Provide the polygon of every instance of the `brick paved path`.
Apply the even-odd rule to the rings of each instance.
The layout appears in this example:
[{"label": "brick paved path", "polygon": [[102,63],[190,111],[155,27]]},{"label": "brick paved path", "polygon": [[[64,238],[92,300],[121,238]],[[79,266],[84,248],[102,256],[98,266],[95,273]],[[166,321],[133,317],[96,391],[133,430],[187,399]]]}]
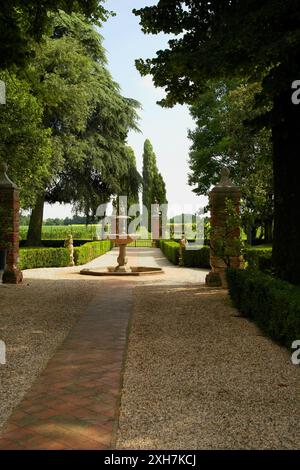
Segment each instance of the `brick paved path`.
[{"label": "brick paved path", "polygon": [[99,285],[99,296],[92,301],[87,313],[82,317],[50,361],[29,392],[11,416],[0,438],[0,449],[106,449],[113,448],[114,444],[119,405],[123,359],[126,341],[126,333],[131,308],[133,284],[119,283],[110,280]]}]

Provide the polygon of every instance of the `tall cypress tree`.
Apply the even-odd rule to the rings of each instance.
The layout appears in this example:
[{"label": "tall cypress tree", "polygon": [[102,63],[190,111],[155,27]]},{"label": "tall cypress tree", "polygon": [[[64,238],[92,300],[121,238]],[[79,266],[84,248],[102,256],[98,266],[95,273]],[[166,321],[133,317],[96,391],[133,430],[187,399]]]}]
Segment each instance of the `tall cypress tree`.
[{"label": "tall cypress tree", "polygon": [[[161,174],[158,170],[156,156],[154,152],[153,147],[149,139],[146,139],[144,144],[143,163],[143,205],[147,208],[148,214],[148,226],[150,229],[151,223],[151,205],[156,203],[161,204],[167,203],[165,183]],[[146,221],[146,217],[144,213],[144,224]]]}]

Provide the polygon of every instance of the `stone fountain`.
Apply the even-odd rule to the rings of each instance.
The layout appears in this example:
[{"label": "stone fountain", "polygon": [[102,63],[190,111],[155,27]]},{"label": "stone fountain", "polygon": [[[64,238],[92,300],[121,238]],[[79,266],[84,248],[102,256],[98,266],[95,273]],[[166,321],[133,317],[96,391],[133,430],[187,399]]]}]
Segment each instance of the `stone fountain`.
[{"label": "stone fountain", "polygon": [[127,245],[138,238],[140,236],[136,234],[127,234],[127,222],[130,217],[125,215],[116,215],[116,234],[108,234],[108,239],[113,241],[114,245],[119,247],[119,253],[117,259],[117,266],[109,266],[106,268],[100,268],[82,269],[79,274],[98,276],[135,276],[155,274],[159,274],[163,273],[163,269],[158,267],[138,266],[127,266],[128,261],[126,255]]}]

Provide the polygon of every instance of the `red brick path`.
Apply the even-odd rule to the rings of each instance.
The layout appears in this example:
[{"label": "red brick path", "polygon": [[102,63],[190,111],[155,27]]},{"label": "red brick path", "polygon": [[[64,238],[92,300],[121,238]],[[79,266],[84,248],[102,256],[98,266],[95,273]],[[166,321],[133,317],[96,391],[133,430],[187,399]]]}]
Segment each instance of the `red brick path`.
[{"label": "red brick path", "polygon": [[116,285],[112,280],[99,284],[99,297],[94,299],[87,312],[79,321],[54,356],[10,418],[0,438],[0,449],[113,449],[118,413],[124,352],[126,341],[126,332],[131,308],[132,288],[128,284]]}]

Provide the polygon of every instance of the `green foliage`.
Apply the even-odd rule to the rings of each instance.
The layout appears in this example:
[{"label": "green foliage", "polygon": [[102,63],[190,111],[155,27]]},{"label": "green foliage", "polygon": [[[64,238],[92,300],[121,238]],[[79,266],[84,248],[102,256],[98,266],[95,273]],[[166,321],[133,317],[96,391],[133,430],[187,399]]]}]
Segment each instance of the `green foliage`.
[{"label": "green foliage", "polygon": [[244,77],[252,81],[265,77],[264,86],[265,96],[276,93],[283,87],[290,86],[290,76],[298,77],[299,65],[298,59],[300,46],[299,23],[300,15],[298,2],[293,0],[267,0],[260,2],[253,0],[245,0],[238,2],[213,0],[209,2],[198,2],[187,0],[166,1],[160,0],[157,4],[134,11],[141,19],[142,30],[146,33],[156,34],[160,32],[175,34],[176,38],[170,40],[167,49],[158,51],[155,58],[137,61],[137,67],[143,75],[151,74],[156,86],[166,87],[167,95],[161,103],[166,106],[171,106],[176,103],[193,102],[205,89],[207,81],[233,77],[237,78]]},{"label": "green foliage", "polygon": [[292,85],[300,75],[300,15],[299,2],[294,0],[245,0],[241,1],[223,0],[213,0],[205,2],[196,2],[192,0],[176,0],[172,1],[159,0],[157,4],[133,12],[141,18],[143,32],[155,34],[162,32],[174,34],[175,38],[168,42],[169,47],[164,50],[159,50],[154,58],[137,61],[137,67],[142,75],[152,75],[155,86],[165,87],[167,97],[159,103],[165,106],[172,106],[177,103],[194,103],[199,96],[206,92],[209,81],[218,82],[222,80],[244,80],[246,84],[258,82],[263,84],[261,91],[256,97],[256,103],[259,108],[263,107],[262,113],[256,116],[252,124],[259,128],[270,126],[272,130],[272,148],[274,183],[274,231],[273,258],[276,275],[295,284],[300,284],[300,215],[299,210],[300,188],[298,177],[300,106],[295,105],[292,100]]},{"label": "green foliage", "polygon": [[50,177],[51,173],[51,162],[52,146],[49,129],[45,129],[43,125],[43,106],[40,100],[32,94],[30,82],[25,78],[18,78],[15,73],[4,71],[0,71],[0,80],[6,81],[6,105],[0,107],[0,131],[1,135],[0,144],[0,160],[9,164],[8,174],[12,181],[20,187],[20,194],[22,207],[28,207],[34,204],[36,193],[42,189],[44,184],[44,180]]},{"label": "green foliage", "polygon": [[245,316],[255,321],[265,333],[275,340],[290,348],[292,342],[300,337],[300,288],[255,270],[233,270],[231,269],[227,271],[227,277],[230,295],[234,305]]},{"label": "green foliage", "polygon": [[206,269],[210,269],[210,247],[206,246],[203,246],[203,247],[197,250],[191,250],[183,249],[183,265],[187,267],[196,267]]},{"label": "green foliage", "polygon": [[[210,269],[210,261],[209,263],[210,255],[210,249],[207,245],[198,249],[188,250],[183,248],[183,265],[187,267],[196,267],[206,269]],[[176,265],[180,264],[179,263],[180,251],[180,243],[170,240],[165,240],[161,239],[159,242],[159,247],[170,262]]]},{"label": "green foliage", "polygon": [[58,14],[49,16],[49,28],[44,36],[41,44],[35,46],[35,55],[26,63],[26,67],[15,67],[13,75],[5,71],[0,78],[7,82],[8,90],[8,105],[1,108],[0,130],[4,137],[1,142],[0,158],[10,163],[10,175],[21,188],[22,207],[34,206],[35,200],[39,201],[29,237],[32,243],[38,236],[39,231],[36,227],[42,220],[41,212],[44,198],[49,202],[71,203],[79,212],[83,212],[89,220],[94,219],[98,205],[109,200],[112,195],[118,194],[124,189],[129,193],[129,197],[136,196],[140,181],[132,155],[125,143],[129,129],[137,129],[137,101],[121,96],[119,87],[113,80],[106,66],[106,59],[101,36],[95,28],[82,15],[76,14],[68,15],[61,10]]},{"label": "green foliage", "polygon": [[[133,160],[126,144],[126,139],[129,129],[136,129],[137,116],[136,109],[139,105],[136,101],[121,96],[119,86],[115,83],[106,67],[106,58],[100,34],[80,16],[76,15],[69,16],[61,12],[59,16],[53,17],[52,35],[46,38],[43,48],[38,48],[35,59],[29,66],[35,93],[41,97],[44,104],[44,121],[46,126],[51,128],[54,142],[56,164],[51,180],[47,181],[47,190],[46,199],[50,202],[72,203],[79,212],[94,216],[99,204],[108,201],[112,194],[117,194],[121,191],[125,176],[130,190],[130,184],[136,188],[136,175],[133,171]],[[132,177],[133,181],[129,179],[128,175]]]},{"label": "green foliage", "polygon": [[263,272],[271,272],[273,267],[272,262],[272,247],[266,248],[249,248],[244,250],[244,258],[247,263],[249,269],[257,269]]},{"label": "green foliage", "polygon": [[63,267],[69,265],[70,257],[67,249],[63,248],[20,248],[19,267],[21,270],[28,269],[48,267]]},{"label": "green foliage", "polygon": [[242,223],[246,232],[253,227],[272,225],[274,210],[272,156],[270,132],[267,128],[255,130],[245,123],[255,119],[261,111],[255,105],[255,95],[261,91],[261,85],[257,83],[247,84],[231,81],[227,83],[221,82],[217,84],[209,83],[208,89],[191,108],[191,113],[196,122],[196,128],[188,133],[192,143],[190,154],[190,165],[189,184],[195,187],[193,191],[200,195],[207,194],[211,187],[219,181],[221,167],[227,167],[230,171],[233,181],[242,189]]},{"label": "green foliage", "polygon": [[22,64],[31,57],[34,51],[34,41],[42,41],[42,35],[49,30],[51,22],[51,12],[58,12],[62,9],[68,13],[75,12],[84,14],[87,20],[96,22],[103,21],[107,18],[108,13],[103,7],[98,0],[53,0],[45,2],[41,2],[33,0],[6,0],[1,4],[0,19],[0,63],[2,68],[6,68],[18,64]]},{"label": "green foliage", "polygon": [[180,246],[179,243],[173,241],[165,240],[159,240],[159,247],[170,262],[176,265],[178,265],[179,261],[179,250]]},{"label": "green foliage", "polygon": [[152,145],[149,139],[146,139],[144,144],[143,163],[143,205],[147,208],[148,212],[148,225],[150,229],[151,217],[151,205],[156,203],[159,204],[163,204],[167,203],[166,193],[166,189],[164,181],[162,176],[159,172],[157,166],[156,156],[153,149]]},{"label": "green foliage", "polygon": [[74,247],[74,257],[75,265],[81,265],[86,263],[104,254],[112,248],[112,242],[108,240],[101,240],[103,241],[98,241],[87,243],[79,247]]},{"label": "green foliage", "polygon": [[133,149],[127,145],[126,150],[127,170],[121,178],[120,185],[121,187],[119,193],[121,196],[126,194],[127,200],[128,208],[132,205],[139,204],[139,192],[142,186],[142,178],[137,170],[136,163],[136,158]]},{"label": "green foliage", "polygon": [[[97,224],[87,225],[78,225],[74,224],[74,225],[51,226],[43,225],[42,230],[42,239],[49,240],[65,240],[70,233],[73,237],[73,239],[81,239],[85,240],[92,239],[96,236],[97,232]],[[25,240],[27,236],[28,226],[20,226],[20,239]]]},{"label": "green foliage", "polygon": [[[69,251],[65,248],[55,248],[49,247],[45,248],[20,248],[19,267],[21,270],[38,268],[49,267],[64,267],[69,266],[70,258]],[[111,249],[113,243],[106,241],[88,242],[81,246],[74,248],[74,260],[76,265],[84,264],[105,253]]]}]

